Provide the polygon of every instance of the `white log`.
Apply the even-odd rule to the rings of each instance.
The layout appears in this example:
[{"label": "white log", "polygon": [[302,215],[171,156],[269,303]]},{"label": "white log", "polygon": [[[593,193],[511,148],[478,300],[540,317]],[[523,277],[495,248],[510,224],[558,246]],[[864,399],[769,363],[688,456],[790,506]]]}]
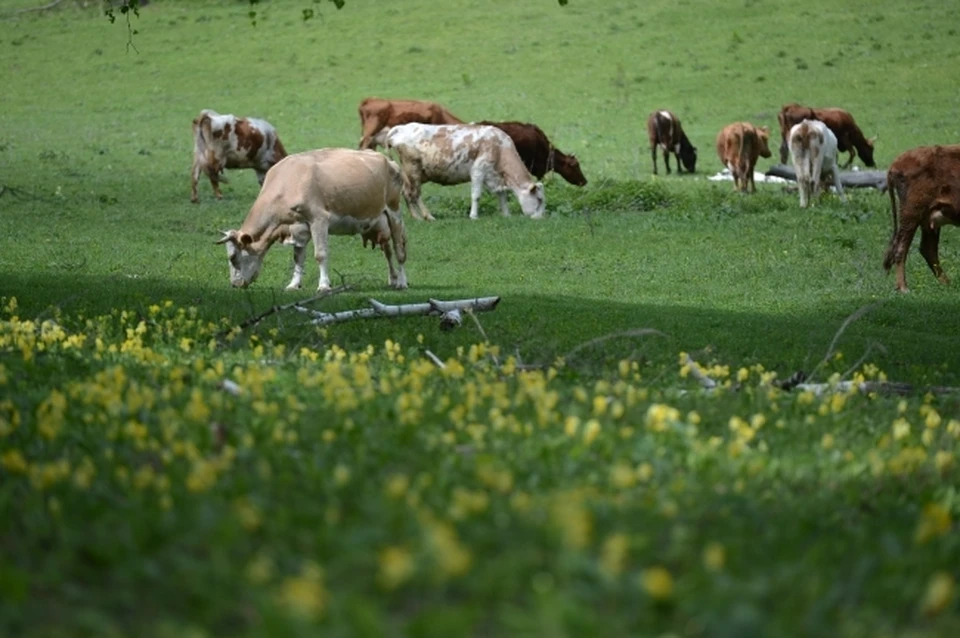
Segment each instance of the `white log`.
[{"label": "white log", "polygon": [[391,305],[384,304],[374,299],[369,299],[370,308],[358,309],[329,313],[309,310],[298,306],[297,309],[311,314],[314,318],[312,323],[316,325],[324,325],[357,319],[417,315],[442,316],[442,322],[452,325],[458,325],[459,311],[463,310],[482,311],[491,311],[495,309],[500,300],[500,296],[446,301],[431,299],[426,303]]}]

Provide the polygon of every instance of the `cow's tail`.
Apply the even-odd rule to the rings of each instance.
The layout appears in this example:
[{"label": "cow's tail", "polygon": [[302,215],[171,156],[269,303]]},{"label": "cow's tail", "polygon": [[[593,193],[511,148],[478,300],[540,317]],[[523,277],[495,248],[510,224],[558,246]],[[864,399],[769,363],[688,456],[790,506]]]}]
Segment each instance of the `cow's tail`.
[{"label": "cow's tail", "polygon": [[896,240],[898,232],[898,224],[897,199],[901,186],[901,182],[894,173],[889,172],[887,182],[887,189],[889,193],[891,207],[892,227],[892,232],[888,248],[883,261],[883,266],[886,271],[890,270],[894,263],[896,258]]}]

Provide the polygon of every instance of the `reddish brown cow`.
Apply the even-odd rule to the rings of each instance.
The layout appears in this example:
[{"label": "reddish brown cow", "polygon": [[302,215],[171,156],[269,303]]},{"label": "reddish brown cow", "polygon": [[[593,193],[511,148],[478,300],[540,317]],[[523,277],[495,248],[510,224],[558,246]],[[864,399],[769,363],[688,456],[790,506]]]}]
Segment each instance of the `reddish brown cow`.
[{"label": "reddish brown cow", "polygon": [[371,148],[375,149],[379,145],[383,145],[383,136],[378,134],[385,129],[398,125],[416,122],[431,124],[459,124],[463,122],[443,106],[434,102],[411,100],[391,100],[369,97],[361,102],[358,108],[362,129],[362,135],[359,145],[360,150]]},{"label": "reddish brown cow", "polygon": [[734,188],[744,192],[750,191],[755,192],[754,171],[758,157],[770,158],[772,156],[768,145],[770,129],[766,127],[757,128],[748,122],[736,122],[723,128],[718,135],[716,143],[718,155],[721,161],[732,173],[734,180]]},{"label": "reddish brown cow", "polygon": [[[905,277],[905,263],[910,245],[918,228],[921,232],[920,252],[933,273],[941,283],[948,284],[949,280],[939,262],[939,250],[940,227],[947,224],[960,225],[960,145],[920,147],[906,151],[896,158],[888,169],[887,182],[891,203],[893,231],[883,265],[886,271],[896,265],[896,289],[902,293],[908,290]],[[897,197],[900,201],[899,217],[897,211]]]},{"label": "reddish brown cow", "polygon": [[657,175],[657,155],[656,150],[659,145],[663,150],[664,158],[667,174],[671,173],[669,158],[672,152],[677,158],[677,171],[681,173],[681,161],[688,172],[694,173],[697,156],[697,149],[693,147],[683,130],[679,119],[671,112],[667,110],[658,110],[650,114],[647,123],[649,141],[653,162],[653,173]]},{"label": "reddish brown cow", "polygon": [[781,132],[780,158],[782,163],[786,163],[789,153],[787,138],[792,127],[806,119],[823,121],[831,130],[838,140],[838,152],[849,152],[849,160],[842,168],[849,168],[858,154],[866,167],[875,167],[873,154],[875,137],[867,140],[849,112],[840,108],[812,108],[793,103],[784,105],[778,115]]},{"label": "reddish brown cow", "polygon": [[544,132],[534,124],[513,121],[501,122],[481,121],[474,124],[495,126],[505,132],[513,141],[517,151],[529,172],[537,178],[542,179],[547,172],[554,170],[569,183],[579,186],[585,186],[587,181],[581,170],[579,162],[574,155],[566,155],[552,144]]}]

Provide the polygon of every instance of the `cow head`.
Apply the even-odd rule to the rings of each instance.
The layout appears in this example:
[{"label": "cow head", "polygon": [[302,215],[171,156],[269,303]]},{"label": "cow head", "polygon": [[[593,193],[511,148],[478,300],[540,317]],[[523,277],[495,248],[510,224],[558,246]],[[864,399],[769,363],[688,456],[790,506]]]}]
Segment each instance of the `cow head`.
[{"label": "cow head", "polygon": [[252,249],[252,237],[246,233],[240,233],[234,229],[229,231],[223,231],[223,236],[216,243],[226,245],[231,285],[235,287],[245,288],[254,282],[259,275],[263,261],[263,254]]},{"label": "cow head", "polygon": [[877,138],[876,136],[873,137],[865,140],[865,145],[861,148],[858,149],[860,158],[867,167],[876,167],[873,154],[875,142]]},{"label": "cow head", "polygon": [[545,209],[545,201],[544,188],[542,182],[536,182],[525,188],[521,188],[518,192],[518,197],[523,213],[528,216],[534,218],[539,218],[543,216]]},{"label": "cow head", "polygon": [[574,154],[566,155],[562,156],[557,154],[555,170],[568,182],[577,186],[586,186],[587,180],[583,174],[578,160]]},{"label": "cow head", "polygon": [[773,157],[769,147],[770,128],[766,126],[756,128],[759,144],[758,153],[760,157],[767,158]]},{"label": "cow head", "polygon": [[693,146],[685,135],[681,138],[679,157],[685,169],[691,173],[695,172],[695,167],[697,159],[697,149]]}]

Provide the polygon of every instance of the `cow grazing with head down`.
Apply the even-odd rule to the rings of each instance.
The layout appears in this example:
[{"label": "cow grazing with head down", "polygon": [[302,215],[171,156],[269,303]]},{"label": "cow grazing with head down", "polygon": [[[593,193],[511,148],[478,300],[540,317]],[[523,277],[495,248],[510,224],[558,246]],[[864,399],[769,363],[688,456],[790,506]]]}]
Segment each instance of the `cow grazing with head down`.
[{"label": "cow grazing with head down", "polygon": [[791,129],[789,136],[789,145],[800,193],[800,207],[806,207],[811,199],[819,195],[822,183],[829,177],[843,202],[846,200],[841,181],[839,168],[837,164],[837,141],[831,130],[822,122],[815,120],[804,120]]},{"label": "cow grazing with head down", "polygon": [[379,145],[384,145],[384,130],[396,126],[415,122],[433,124],[459,124],[463,122],[443,106],[435,102],[412,100],[393,100],[369,97],[361,102],[358,108],[362,129],[362,135],[359,145],[359,149],[375,148]]},{"label": "cow grazing with head down", "polygon": [[226,169],[251,168],[256,171],[258,182],[262,185],[267,171],[287,155],[274,127],[263,119],[239,117],[229,114],[222,115],[206,108],[193,120],[194,156],[191,174],[191,201],[195,203],[199,201],[197,186],[201,172],[208,176],[217,199],[223,199],[218,183],[228,181],[221,173]]},{"label": "cow grazing with head down", "polygon": [[657,146],[663,149],[664,159],[667,174],[671,173],[669,159],[671,152],[677,157],[677,171],[682,173],[681,162],[688,172],[694,173],[697,159],[697,150],[691,143],[684,132],[679,119],[671,112],[667,110],[658,110],[650,114],[647,123],[648,136],[653,162],[653,174],[657,174]]},{"label": "cow grazing with head down", "polygon": [[[960,225],[960,145],[920,147],[904,152],[894,160],[887,172],[887,183],[891,204],[893,231],[883,264],[886,271],[896,265],[896,289],[901,292],[908,292],[905,275],[905,264],[910,245],[917,230],[921,232],[920,251],[930,269],[941,283],[950,284],[939,262],[939,250],[940,228],[945,225]],[[897,197],[900,201],[899,217],[897,211]]]},{"label": "cow grazing with head down", "polygon": [[478,202],[484,187],[497,194],[503,215],[509,216],[506,191],[511,190],[518,199],[524,214],[534,218],[542,218],[545,208],[545,197],[542,183],[535,181],[523,163],[510,137],[500,129],[492,126],[468,125],[434,125],[414,123],[393,127],[387,136],[387,148],[397,152],[405,179],[404,195],[412,216],[417,217],[417,210],[426,219],[434,219],[423,203],[421,197],[421,184],[427,182],[449,185],[471,182],[471,206],[469,216],[472,220],[478,218]]},{"label": "cow grazing with head down", "polygon": [[769,148],[769,127],[762,127],[758,128],[747,122],[737,122],[728,125],[722,129],[718,135],[716,143],[718,155],[721,161],[732,173],[734,180],[734,188],[743,192],[756,191],[754,180],[754,171],[758,157],[770,158],[772,154]]},{"label": "cow grazing with head down", "polygon": [[556,172],[569,183],[578,186],[585,186],[587,181],[581,170],[579,162],[574,155],[567,155],[555,147],[543,131],[535,124],[512,121],[499,122],[481,121],[471,124],[495,126],[509,135],[524,164],[534,177],[541,179],[551,170]]},{"label": "cow grazing with head down", "polygon": [[781,162],[786,163],[788,154],[788,146],[787,137],[791,128],[805,119],[818,120],[824,123],[834,134],[837,140],[838,153],[849,152],[849,157],[843,168],[850,167],[858,154],[866,167],[874,167],[875,163],[873,155],[875,138],[867,139],[849,112],[843,109],[834,107],[824,108],[811,108],[794,103],[783,105],[778,115],[782,141],[780,151]]},{"label": "cow grazing with head down", "polygon": [[[272,168],[240,229],[227,231],[217,243],[226,244],[232,286],[246,287],[255,281],[260,272],[265,254],[274,242],[290,239],[295,248],[295,262],[299,259],[302,273],[302,256],[298,258],[297,249],[304,249],[307,244],[302,225],[308,225],[320,271],[319,291],[331,289],[327,262],[329,234],[350,235],[361,234],[365,245],[369,241],[383,250],[387,261],[390,286],[400,289],[408,287],[404,267],[406,259],[406,235],[399,208],[404,180],[396,163],[377,152],[330,148],[290,155]],[[288,288],[299,287],[297,267]],[[393,251],[399,266],[394,268]]]}]

